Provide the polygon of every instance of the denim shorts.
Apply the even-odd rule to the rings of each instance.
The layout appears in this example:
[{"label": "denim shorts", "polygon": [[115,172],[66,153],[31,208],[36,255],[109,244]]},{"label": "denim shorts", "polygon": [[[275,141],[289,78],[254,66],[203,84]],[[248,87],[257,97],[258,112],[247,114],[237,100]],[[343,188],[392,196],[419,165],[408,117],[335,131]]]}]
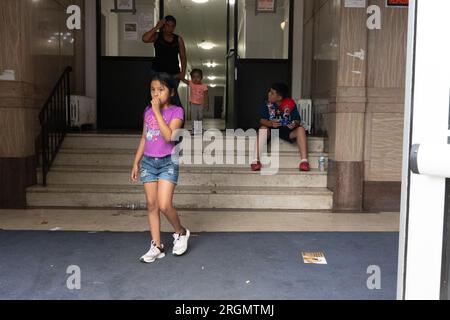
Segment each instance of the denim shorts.
[{"label": "denim shorts", "polygon": [[141,161],[140,176],[140,181],[145,184],[146,183],[158,182],[160,180],[164,180],[172,183],[176,185],[178,184],[179,170],[179,164],[173,161],[171,155],[161,158],[157,158],[144,156]]}]

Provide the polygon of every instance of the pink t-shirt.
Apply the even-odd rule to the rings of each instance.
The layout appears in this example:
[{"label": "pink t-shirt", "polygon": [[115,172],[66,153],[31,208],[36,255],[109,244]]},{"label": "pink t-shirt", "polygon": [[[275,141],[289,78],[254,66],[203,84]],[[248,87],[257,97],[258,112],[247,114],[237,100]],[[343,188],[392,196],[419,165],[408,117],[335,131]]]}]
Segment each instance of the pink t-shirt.
[{"label": "pink t-shirt", "polygon": [[[144,155],[148,157],[153,157],[160,158],[165,157],[171,155],[175,145],[175,142],[166,142],[160,131],[160,129],[153,111],[151,107],[147,107],[144,113],[144,129],[146,140],[145,142]],[[161,113],[166,124],[169,126],[172,120],[177,119],[184,121],[184,109],[180,107],[176,106],[170,106],[169,108],[163,109]]]},{"label": "pink t-shirt", "polygon": [[200,105],[204,105],[205,101],[205,94],[207,94],[208,88],[209,87],[205,84],[195,84],[191,81],[189,82],[190,92],[190,102],[193,104]]}]

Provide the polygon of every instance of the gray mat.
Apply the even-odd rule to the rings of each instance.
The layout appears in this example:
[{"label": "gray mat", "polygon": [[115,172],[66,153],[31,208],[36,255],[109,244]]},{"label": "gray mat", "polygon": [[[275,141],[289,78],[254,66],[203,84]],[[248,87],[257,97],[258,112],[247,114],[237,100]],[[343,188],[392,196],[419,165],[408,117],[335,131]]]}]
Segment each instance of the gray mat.
[{"label": "gray mat", "polygon": [[[184,257],[175,257],[169,254],[163,259],[149,265],[138,262],[138,258],[148,250],[149,233],[98,233],[76,232],[0,231],[0,299],[165,299],[176,300],[219,299],[230,300],[263,299],[267,300],[304,299],[395,299],[396,289],[398,233],[202,233],[192,235],[189,252]],[[328,265],[304,265],[301,255],[301,251],[324,251]],[[372,265],[379,266],[381,273],[381,290],[369,290],[367,286],[367,268]],[[79,266],[81,273],[79,290],[69,290],[67,286],[67,268],[72,265]],[[170,234],[163,234],[163,239],[169,252],[172,246]]]}]

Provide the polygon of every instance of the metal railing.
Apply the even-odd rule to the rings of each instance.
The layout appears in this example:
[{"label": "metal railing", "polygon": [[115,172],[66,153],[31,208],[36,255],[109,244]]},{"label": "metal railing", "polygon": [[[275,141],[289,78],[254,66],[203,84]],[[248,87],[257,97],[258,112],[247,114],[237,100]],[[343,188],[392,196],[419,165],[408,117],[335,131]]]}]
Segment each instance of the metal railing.
[{"label": "metal railing", "polygon": [[39,116],[41,128],[42,180],[43,185],[46,186],[47,182],[47,175],[60,148],[67,132],[70,126],[70,74],[72,71],[72,67],[66,67],[62,75],[59,79],[42,109]]}]

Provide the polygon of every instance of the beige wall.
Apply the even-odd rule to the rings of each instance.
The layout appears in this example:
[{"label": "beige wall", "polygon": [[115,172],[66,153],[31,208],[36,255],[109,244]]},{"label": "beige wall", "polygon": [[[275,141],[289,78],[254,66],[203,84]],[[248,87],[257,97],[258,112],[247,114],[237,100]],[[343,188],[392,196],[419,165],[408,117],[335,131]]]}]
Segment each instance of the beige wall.
[{"label": "beige wall", "polygon": [[[344,8],[344,0],[305,0],[304,21],[303,97],[312,98],[317,112],[316,122],[319,133],[328,136],[327,145],[331,160],[356,162],[364,161],[364,181],[400,181],[402,146],[407,22],[408,9],[386,8],[384,0],[369,0],[367,5],[376,4],[381,8],[382,30],[369,30],[366,26],[367,14],[365,9],[352,9]],[[365,60],[355,59],[347,54],[362,50],[366,53]]]},{"label": "beige wall", "polygon": [[334,102],[329,100],[336,95],[339,51],[340,2],[340,0],[305,0],[304,9],[304,36],[303,59],[303,74],[302,87],[303,97],[313,99],[315,107],[317,111],[316,124],[320,134],[327,133],[329,125],[327,124],[329,120],[327,112],[330,103]]},{"label": "beige wall", "polygon": [[[38,114],[56,82],[67,65],[71,65],[74,69],[72,80],[73,93],[84,93],[84,36],[83,31],[71,31],[66,29],[66,9],[69,5],[76,4],[80,6],[83,12],[84,0],[43,0],[35,2],[27,0],[0,0],[0,72],[6,69],[16,70],[16,81],[0,81],[0,157],[25,157],[35,154],[34,145],[39,129]],[[63,37],[56,35],[63,33]],[[70,42],[73,37],[75,42]]]},{"label": "beige wall", "polygon": [[382,10],[382,29],[368,32],[368,58],[367,63],[368,67],[367,84],[367,108],[365,116],[365,147],[364,151],[365,171],[365,181],[401,181],[403,133],[405,78],[408,10],[400,8],[385,8],[383,0],[371,0],[370,3],[379,5]]}]

